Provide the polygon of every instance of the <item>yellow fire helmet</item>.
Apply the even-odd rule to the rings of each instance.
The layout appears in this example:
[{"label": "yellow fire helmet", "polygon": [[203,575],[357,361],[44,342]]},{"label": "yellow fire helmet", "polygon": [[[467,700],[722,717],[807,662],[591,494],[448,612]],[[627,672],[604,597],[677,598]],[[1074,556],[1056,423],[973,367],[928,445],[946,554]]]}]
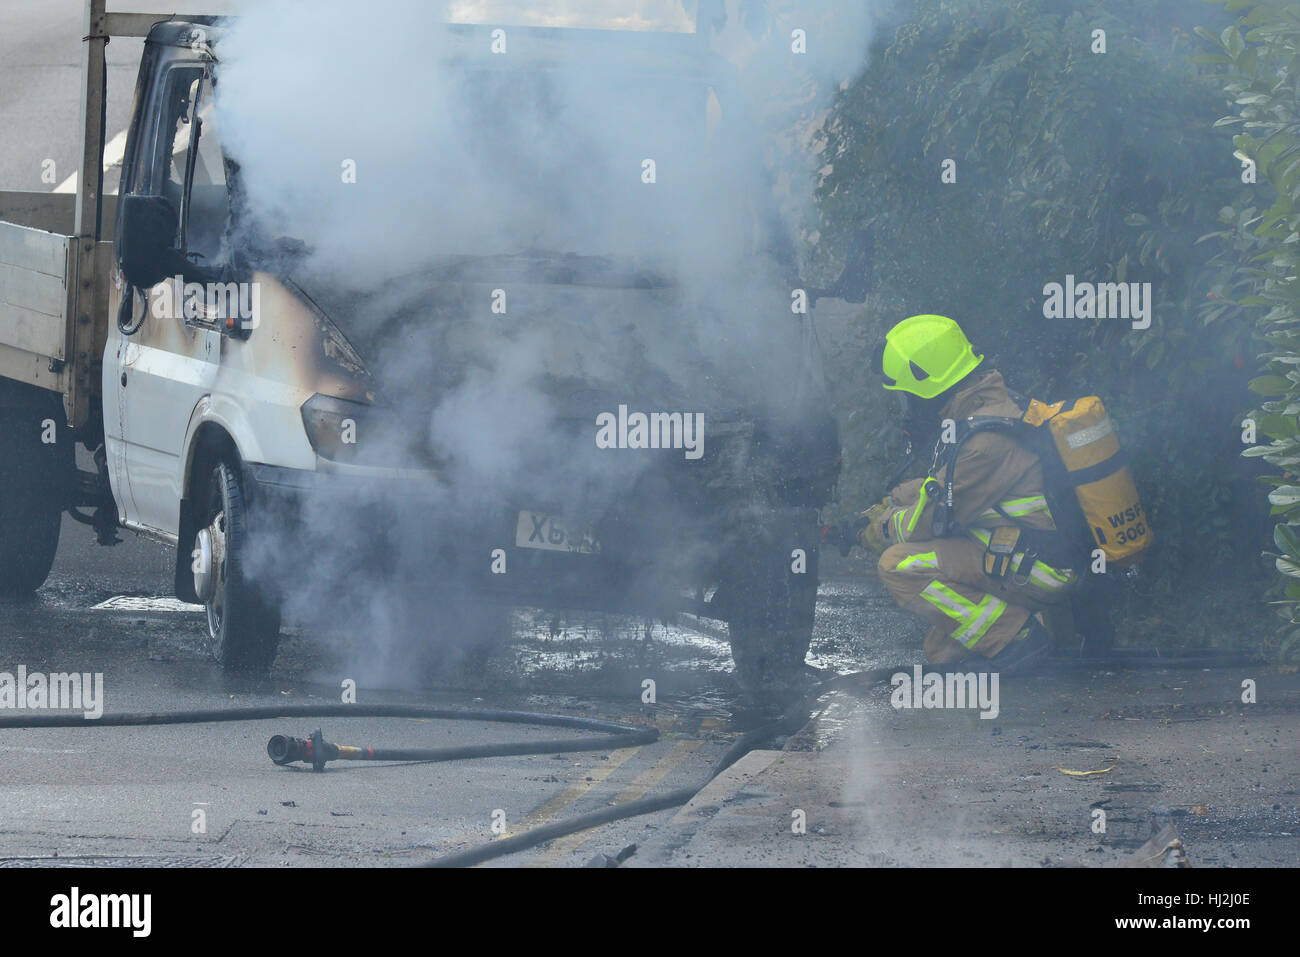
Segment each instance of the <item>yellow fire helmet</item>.
[{"label": "yellow fire helmet", "polygon": [[934,398],[963,379],[981,363],[984,356],[975,354],[964,332],[954,320],[943,316],[924,314],[909,317],[896,324],[887,334],[879,359],[879,370],[886,379],[885,388],[904,391],[925,399]]}]

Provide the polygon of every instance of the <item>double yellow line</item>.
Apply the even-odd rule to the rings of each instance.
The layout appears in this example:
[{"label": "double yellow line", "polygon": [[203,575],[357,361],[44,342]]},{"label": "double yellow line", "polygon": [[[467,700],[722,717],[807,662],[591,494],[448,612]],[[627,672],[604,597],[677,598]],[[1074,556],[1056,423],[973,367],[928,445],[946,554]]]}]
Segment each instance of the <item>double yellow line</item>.
[{"label": "double yellow line", "polygon": [[[612,799],[612,804],[621,804],[639,799],[659,784],[677,767],[702,745],[703,741],[697,740],[679,740],[670,751],[653,766],[642,773]],[[592,837],[589,830],[569,835],[551,842],[550,846],[527,864],[531,867],[544,867],[556,864]],[[535,814],[558,810],[572,802],[562,800],[579,785],[574,785],[539,809]],[[619,765],[642,748],[624,749]],[[590,789],[597,781],[581,782],[586,785],[573,799]],[[603,769],[602,780],[615,768]],[[611,764],[615,758],[611,754]]]}]

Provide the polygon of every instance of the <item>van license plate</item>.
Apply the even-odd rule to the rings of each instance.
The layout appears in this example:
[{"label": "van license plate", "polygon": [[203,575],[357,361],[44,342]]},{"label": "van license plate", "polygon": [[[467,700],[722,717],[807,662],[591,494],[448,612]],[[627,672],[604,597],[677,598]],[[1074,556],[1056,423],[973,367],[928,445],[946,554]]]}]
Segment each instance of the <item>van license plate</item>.
[{"label": "van license plate", "polygon": [[559,517],[530,511],[520,511],[518,515],[516,538],[516,547],[559,551],[582,554],[598,554],[600,547],[590,529],[583,531],[568,530]]}]

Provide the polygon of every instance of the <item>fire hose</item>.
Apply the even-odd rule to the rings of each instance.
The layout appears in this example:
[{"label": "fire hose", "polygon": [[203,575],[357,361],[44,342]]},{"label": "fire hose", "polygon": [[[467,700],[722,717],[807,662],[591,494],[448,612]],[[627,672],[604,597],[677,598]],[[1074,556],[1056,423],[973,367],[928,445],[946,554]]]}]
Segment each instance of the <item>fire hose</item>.
[{"label": "fire hose", "polygon": [[[598,736],[421,749],[388,749],[339,745],[325,741],[319,729],[305,740],[277,734],[268,741],[267,754],[280,766],[303,760],[320,772],[330,760],[414,761],[435,762],[491,757],[581,752],[650,744],[659,738],[659,730],[586,717],[504,710],[448,708],[420,706],[323,704],[319,705],[279,705],[164,712],[110,712],[91,722],[78,714],[0,715],[0,729],[155,726],[263,720],[276,718],[373,717],[476,721],[558,727],[597,732]],[[783,716],[747,732],[731,745],[701,784],[586,814],[428,862],[425,866],[440,867],[469,866],[608,822],[685,804],[702,786],[764,740],[807,719],[807,712],[792,706]],[[810,700],[805,694],[800,703]]]},{"label": "fire hose", "polygon": [[[659,730],[586,717],[505,710],[446,708],[424,706],[323,704],[258,706],[166,712],[125,712],[105,714],[92,722],[77,714],[0,715],[0,729],[15,728],[160,726],[308,717],[375,717],[473,721],[559,727],[595,732],[600,736],[420,749],[390,749],[341,745],[325,741],[319,729],[305,740],[277,734],[268,741],[267,753],[278,766],[307,761],[318,772],[331,760],[436,762],[490,757],[581,752],[648,744],[658,740]],[[828,677],[808,688],[781,716],[749,730],[732,743],[698,784],[576,816],[426,862],[425,867],[466,867],[533,847],[558,838],[620,820],[684,805],[712,780],[754,748],[778,735],[793,733],[807,721],[810,704],[828,691],[864,692],[912,667],[899,665]],[[1258,662],[1256,657],[1209,651],[1167,657],[1120,650],[1107,659],[1055,659],[1056,664],[1086,667],[1213,667]]]},{"label": "fire hose", "polygon": [[[808,721],[808,707],[821,695],[833,690],[860,694],[888,681],[897,672],[909,672],[911,667],[899,665],[831,676],[815,684],[778,718],[747,731],[728,748],[700,783],[657,796],[617,805],[532,829],[522,834],[498,840],[428,862],[427,867],[469,867],[497,857],[515,853],[567,835],[615,821],[684,805],[716,777],[750,751],[776,735],[794,733]],[[1256,657],[1209,651],[1167,657],[1119,650],[1106,659],[1055,659],[1055,663],[1070,667],[1205,667],[1258,662]]]}]

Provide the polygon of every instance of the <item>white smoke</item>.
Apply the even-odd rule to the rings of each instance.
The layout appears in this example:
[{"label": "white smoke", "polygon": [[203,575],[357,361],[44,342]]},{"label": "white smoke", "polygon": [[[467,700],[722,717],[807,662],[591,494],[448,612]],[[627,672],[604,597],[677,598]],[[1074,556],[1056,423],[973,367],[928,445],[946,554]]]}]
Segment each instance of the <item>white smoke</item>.
[{"label": "white smoke", "polygon": [[[609,46],[617,34],[539,38],[510,24],[593,26],[680,31],[694,21],[678,0],[629,0],[623,3],[451,0],[443,7],[428,0],[319,0],[308,7],[285,0],[248,3],[220,45],[221,72],[217,98],[225,146],[238,163],[251,206],[279,233],[308,241],[321,267],[374,278],[402,274],[441,256],[546,250],[620,256],[718,276],[754,251],[754,198],[771,174],[784,180],[787,210],[811,200],[811,160],[795,156],[805,135],[791,130],[816,121],[837,84],[863,65],[877,6],[864,2],[731,0],[726,24],[713,43],[730,61],[721,78],[737,85],[724,91],[681,82],[658,56]],[[505,53],[496,52],[486,31],[464,38],[443,28],[446,19],[501,27]],[[656,183],[643,182],[646,159],[656,162]],[[527,77],[517,69],[526,59],[539,64]],[[686,51],[693,37],[670,33]]]},{"label": "white smoke", "polygon": [[[450,498],[505,503],[524,480],[538,500],[569,502],[578,488],[604,479],[604,501],[632,485],[625,456],[561,458],[546,439],[555,426],[556,398],[537,383],[566,364],[574,382],[590,376],[624,391],[614,399],[637,409],[685,381],[789,410],[799,369],[800,324],[790,311],[792,274],[770,257],[768,232],[781,219],[796,228],[812,208],[814,157],[807,154],[807,131],[823,115],[838,84],[863,67],[880,5],[861,0],[704,0],[703,13],[677,0],[514,2],[510,0],[317,0],[309,5],[279,0],[249,0],[218,41],[217,124],[227,156],[237,165],[246,212],[265,234],[301,239],[309,250],[304,269],[356,294],[356,310],[331,316],[357,341],[405,310],[411,323],[365,356],[389,396],[437,398],[422,426],[457,469]],[[554,302],[504,320],[486,309],[491,284],[437,286],[426,274],[452,257],[559,256],[593,256],[672,280],[676,298],[657,300],[553,285]],[[400,592],[374,569],[372,629],[391,629]],[[410,528],[394,532],[392,554],[406,568],[421,568],[429,538]],[[366,576],[367,571],[321,568],[320,584]],[[723,57],[704,75],[698,54],[710,42]],[[339,515],[319,515],[320,527],[338,528]],[[539,35],[535,26],[580,28]]]}]

